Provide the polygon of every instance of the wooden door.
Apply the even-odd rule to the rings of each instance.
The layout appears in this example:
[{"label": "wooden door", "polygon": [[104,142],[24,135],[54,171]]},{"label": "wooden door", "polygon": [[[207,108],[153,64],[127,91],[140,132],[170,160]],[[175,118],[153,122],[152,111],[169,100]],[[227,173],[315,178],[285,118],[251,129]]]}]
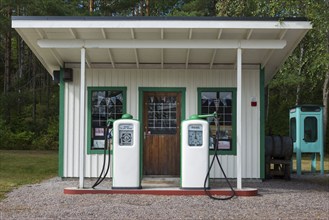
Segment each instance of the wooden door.
[{"label": "wooden door", "polygon": [[181,111],[181,93],[177,92],[145,92],[143,99],[143,123],[144,127],[143,130],[144,134],[143,155],[143,171],[144,175],[170,175],[175,176],[180,174],[180,133]]}]

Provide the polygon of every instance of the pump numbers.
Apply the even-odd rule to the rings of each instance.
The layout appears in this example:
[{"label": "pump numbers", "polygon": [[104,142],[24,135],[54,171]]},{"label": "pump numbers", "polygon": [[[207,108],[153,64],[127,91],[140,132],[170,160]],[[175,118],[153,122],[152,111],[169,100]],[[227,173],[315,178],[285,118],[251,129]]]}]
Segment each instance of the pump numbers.
[{"label": "pump numbers", "polygon": [[131,124],[120,124],[119,127],[119,145],[122,146],[132,146],[133,144],[133,125]]},{"label": "pump numbers", "polygon": [[195,125],[189,125],[188,128],[188,145],[191,146],[202,146],[203,142],[202,125],[198,124],[193,124]]}]

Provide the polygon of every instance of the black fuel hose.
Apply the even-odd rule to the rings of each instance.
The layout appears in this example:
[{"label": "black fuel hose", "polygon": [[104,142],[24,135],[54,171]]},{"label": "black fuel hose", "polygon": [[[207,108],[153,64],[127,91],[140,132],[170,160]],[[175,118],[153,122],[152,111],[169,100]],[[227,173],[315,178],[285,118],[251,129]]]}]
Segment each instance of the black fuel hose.
[{"label": "black fuel hose", "polygon": [[[94,188],[100,184],[106,177],[108,173],[110,166],[110,149],[107,150],[109,150],[108,155],[108,163],[107,168],[105,172],[105,173],[104,173],[105,167],[106,161],[106,153],[109,139],[111,139],[111,130],[109,130],[109,127],[106,127],[105,135],[106,133],[105,141],[104,154],[104,158],[103,163],[102,170],[97,180],[92,187],[93,188]],[[103,176],[103,172],[104,174]]]},{"label": "black fuel hose", "polygon": [[[218,138],[216,137],[215,140],[215,146],[214,144],[215,150],[214,155],[209,167],[208,170],[207,174],[205,178],[204,185],[204,191],[207,196],[212,199],[217,200],[227,200],[231,199],[235,196],[235,192],[226,175],[221,165],[220,161],[218,157]],[[209,178],[210,180],[210,172],[215,160],[216,159],[222,172],[227,183],[230,188],[232,193],[230,196],[226,197],[216,197],[211,194],[207,187],[207,182]],[[218,136],[218,131],[216,131],[216,136]]]}]

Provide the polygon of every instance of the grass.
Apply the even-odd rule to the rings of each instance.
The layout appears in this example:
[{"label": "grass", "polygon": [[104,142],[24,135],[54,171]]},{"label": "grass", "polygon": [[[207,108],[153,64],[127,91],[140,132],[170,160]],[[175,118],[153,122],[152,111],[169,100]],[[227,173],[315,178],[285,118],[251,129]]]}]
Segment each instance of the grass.
[{"label": "grass", "polygon": [[53,177],[57,175],[58,165],[58,153],[54,151],[14,151],[0,150],[0,200],[4,199],[6,193],[12,191],[13,189],[26,184],[32,184],[40,182],[43,180]]},{"label": "grass", "polygon": [[[304,153],[306,154],[302,154],[302,164],[301,171],[302,169],[302,174],[299,178],[301,179],[301,181],[310,183],[320,185],[327,187],[329,186],[329,175],[328,177],[329,171],[329,154],[326,154],[324,158],[324,174],[326,175],[320,175],[320,157],[318,153],[317,155],[316,172],[314,173],[311,172],[311,158],[312,154],[308,154]],[[296,162],[295,155],[294,153],[293,164],[293,171],[296,175]]]},{"label": "grass", "polygon": [[[307,153],[303,153],[302,156],[302,165],[301,163],[302,169],[301,167],[302,172],[307,173],[311,172],[311,158],[312,154]],[[324,157],[324,172],[327,173],[329,172],[329,156],[327,153]],[[316,165],[316,173],[320,173],[320,156],[317,152]],[[294,154],[293,157],[293,171],[296,172],[296,154]]]}]

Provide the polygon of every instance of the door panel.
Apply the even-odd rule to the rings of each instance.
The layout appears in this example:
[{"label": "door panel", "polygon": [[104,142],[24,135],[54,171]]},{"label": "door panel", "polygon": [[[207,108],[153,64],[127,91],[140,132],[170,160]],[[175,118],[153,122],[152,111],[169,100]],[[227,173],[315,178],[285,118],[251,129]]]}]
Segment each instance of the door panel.
[{"label": "door panel", "polygon": [[143,122],[144,126],[143,130],[144,134],[143,158],[143,169],[145,175],[179,175],[180,167],[180,136],[179,127],[181,114],[180,110],[181,98],[181,94],[178,92],[145,92],[143,99]]},{"label": "door panel", "polygon": [[153,136],[152,138],[150,137],[144,139],[144,156],[143,158],[144,162],[143,166],[144,170],[144,173],[147,174],[151,175],[152,174],[156,174],[157,170],[159,170],[158,163],[158,158],[155,156],[159,155],[159,148],[155,147],[151,147],[155,145],[156,146],[159,141],[159,137],[157,136]]}]

